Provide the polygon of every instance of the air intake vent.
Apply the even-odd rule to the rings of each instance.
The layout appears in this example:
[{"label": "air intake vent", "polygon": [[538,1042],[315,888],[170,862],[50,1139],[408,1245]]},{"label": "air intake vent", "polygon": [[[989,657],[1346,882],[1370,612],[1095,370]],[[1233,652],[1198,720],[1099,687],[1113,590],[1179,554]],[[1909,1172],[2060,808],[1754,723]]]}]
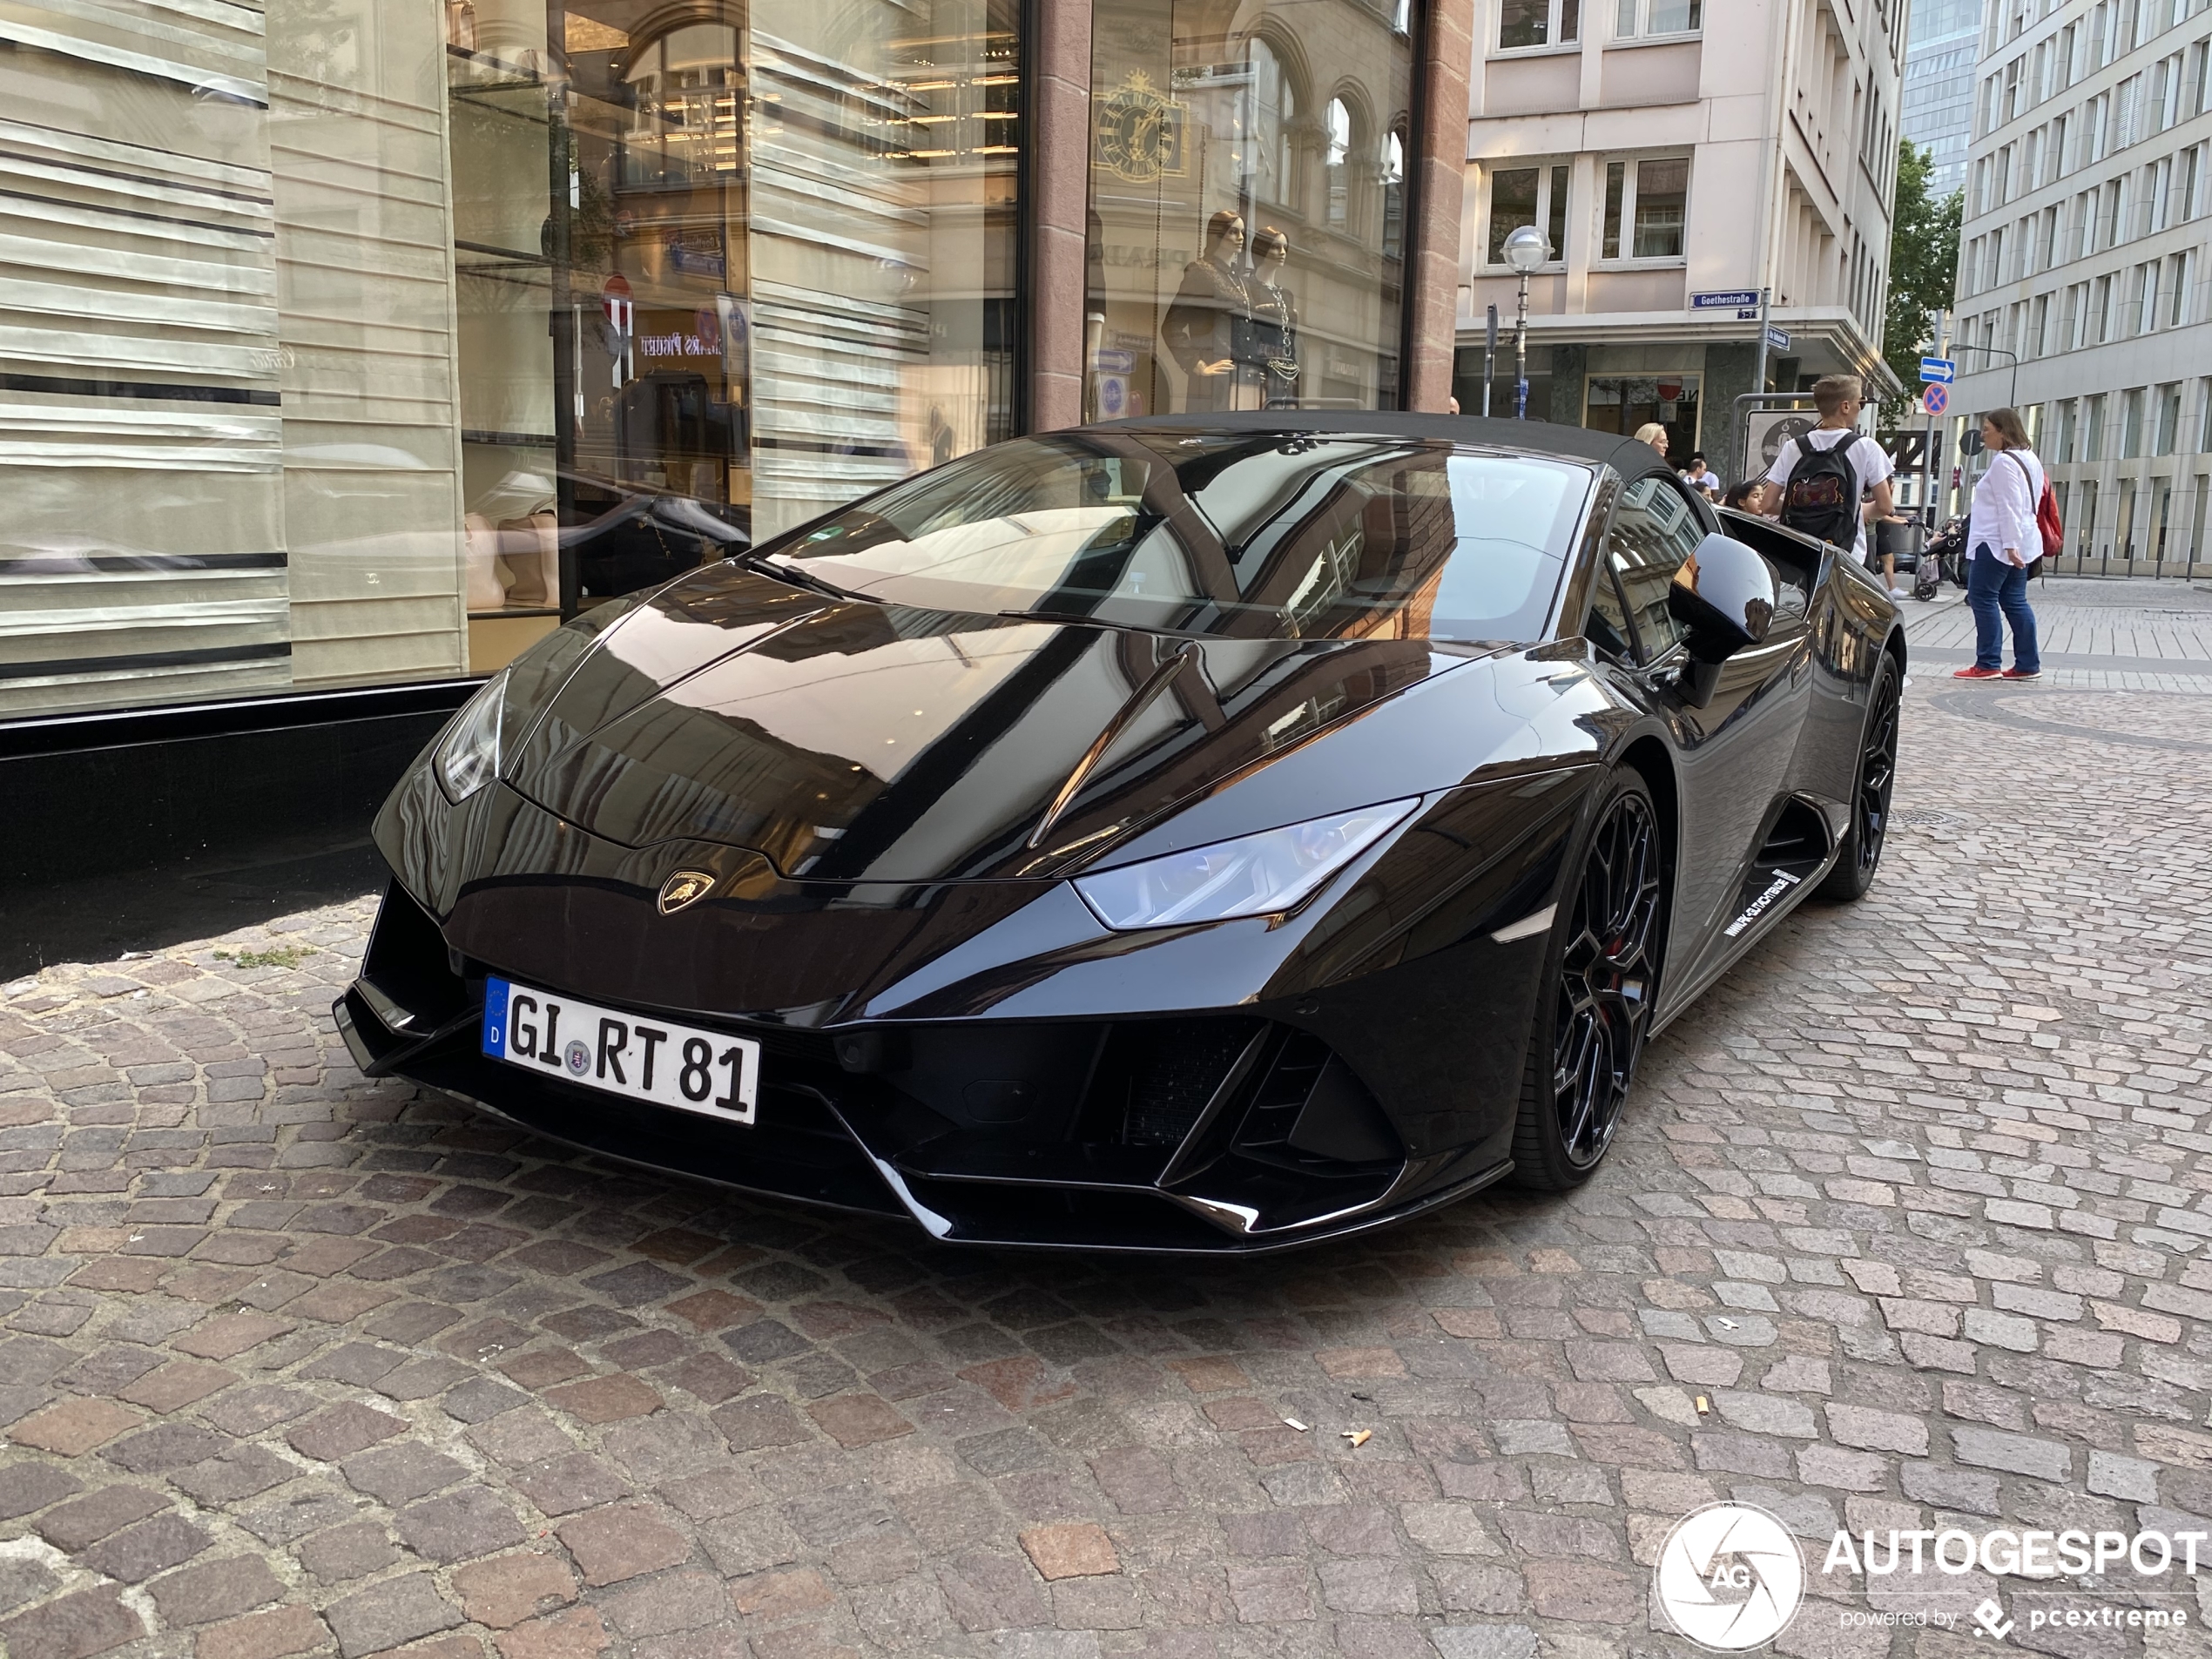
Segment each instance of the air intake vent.
[{"label": "air intake vent", "polygon": [[1258,1022],[1233,1019],[1197,1019],[1134,1023],[1116,1028],[1112,1056],[1127,1084],[1122,1138],[1126,1145],[1172,1146],[1181,1143],[1258,1028]]}]

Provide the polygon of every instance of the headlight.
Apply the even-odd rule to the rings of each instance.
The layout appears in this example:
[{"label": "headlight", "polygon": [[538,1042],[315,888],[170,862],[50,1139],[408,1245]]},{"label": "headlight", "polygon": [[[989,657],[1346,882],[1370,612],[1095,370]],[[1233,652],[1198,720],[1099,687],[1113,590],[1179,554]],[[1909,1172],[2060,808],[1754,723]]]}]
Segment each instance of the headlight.
[{"label": "headlight", "polygon": [[1110,929],[1127,930],[1262,915],[1292,909],[1411,813],[1420,800],[1408,799],[1246,836],[1080,877],[1073,884],[1093,912]]},{"label": "headlight", "polygon": [[500,770],[502,711],[508,676],[503,669],[479,690],[454,719],[436,751],[435,764],[439,780],[450,800],[458,805],[495,779]]}]

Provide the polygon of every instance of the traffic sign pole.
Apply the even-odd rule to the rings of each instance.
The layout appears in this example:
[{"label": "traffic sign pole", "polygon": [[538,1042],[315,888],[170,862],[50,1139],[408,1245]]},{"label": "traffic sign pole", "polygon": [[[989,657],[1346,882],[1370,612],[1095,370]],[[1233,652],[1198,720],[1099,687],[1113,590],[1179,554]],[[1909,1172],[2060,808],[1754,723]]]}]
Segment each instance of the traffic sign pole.
[{"label": "traffic sign pole", "polygon": [[1770,289],[1764,287],[1760,291],[1758,321],[1759,331],[1753,388],[1756,393],[1764,394],[1767,391],[1766,376],[1769,341],[1769,317]]},{"label": "traffic sign pole", "polygon": [[[1926,409],[1925,442],[1922,464],[1922,511],[1931,534],[1937,527],[1940,518],[1935,510],[1932,490],[1934,441],[1937,408],[1925,407],[1924,395],[1924,406]],[[1938,311],[1934,341],[1936,358],[1942,359],[1944,353],[1948,312]]]}]

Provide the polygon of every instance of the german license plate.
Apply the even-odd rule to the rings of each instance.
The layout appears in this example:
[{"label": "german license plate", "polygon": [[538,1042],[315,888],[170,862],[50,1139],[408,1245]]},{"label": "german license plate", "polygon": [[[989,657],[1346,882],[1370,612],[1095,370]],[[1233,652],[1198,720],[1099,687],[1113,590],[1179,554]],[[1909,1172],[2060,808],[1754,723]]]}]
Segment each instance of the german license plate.
[{"label": "german license plate", "polygon": [[755,1122],[760,1053],[759,1042],[658,1019],[645,1019],[495,977],[488,981],[482,1036],[482,1053],[493,1059],[623,1097],[750,1125]]}]

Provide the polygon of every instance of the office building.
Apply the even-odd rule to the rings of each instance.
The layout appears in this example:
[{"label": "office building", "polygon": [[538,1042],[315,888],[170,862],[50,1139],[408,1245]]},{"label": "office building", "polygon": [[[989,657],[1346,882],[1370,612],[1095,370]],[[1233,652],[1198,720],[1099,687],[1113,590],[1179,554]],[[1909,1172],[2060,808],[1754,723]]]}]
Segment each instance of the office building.
[{"label": "office building", "polygon": [[[1972,430],[1981,410],[2008,403],[2020,409],[2057,492],[2071,554],[2100,568],[2169,567],[2212,554],[2206,540],[2207,471],[2212,462],[2212,317],[2207,293],[2208,169],[2212,169],[2212,106],[2207,100],[2212,17],[2202,0],[2074,0],[2043,10],[2011,0],[1986,19],[1978,72],[1953,338],[1960,374],[1951,411],[1956,433]],[[1968,460],[1962,483],[1970,485],[1986,457]]]},{"label": "office building", "polygon": [[1922,0],[1912,7],[1903,85],[1903,136],[1928,152],[1931,164],[1928,190],[1939,200],[1960,188],[1966,180],[1976,70],[1981,43],[1983,0]]}]

